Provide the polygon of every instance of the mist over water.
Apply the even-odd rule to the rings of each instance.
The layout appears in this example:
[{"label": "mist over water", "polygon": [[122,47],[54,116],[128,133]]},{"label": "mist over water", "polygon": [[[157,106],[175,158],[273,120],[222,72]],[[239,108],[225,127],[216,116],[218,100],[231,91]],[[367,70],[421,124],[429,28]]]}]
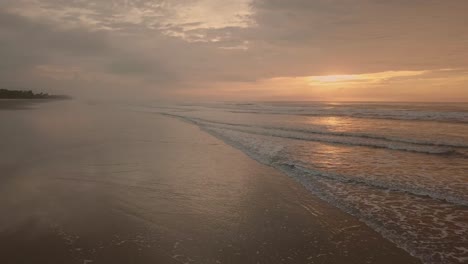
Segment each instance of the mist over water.
[{"label": "mist over water", "polygon": [[390,103],[210,103],[212,104],[146,105],[133,108],[138,111],[163,113],[196,124],[209,133],[221,139],[262,163],[275,167],[301,182],[309,190],[323,199],[360,219],[387,238],[427,263],[462,263],[468,260],[468,104]]}]

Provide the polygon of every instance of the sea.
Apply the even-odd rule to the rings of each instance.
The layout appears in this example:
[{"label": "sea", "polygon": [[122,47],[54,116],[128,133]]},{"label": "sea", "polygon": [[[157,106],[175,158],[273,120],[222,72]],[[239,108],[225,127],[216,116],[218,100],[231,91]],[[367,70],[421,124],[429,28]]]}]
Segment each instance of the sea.
[{"label": "sea", "polygon": [[132,110],[158,113],[190,122],[261,163],[274,167],[296,180],[316,196],[358,218],[383,236],[425,263],[468,263],[468,103],[319,102],[212,102],[175,104],[148,103],[132,106]]}]

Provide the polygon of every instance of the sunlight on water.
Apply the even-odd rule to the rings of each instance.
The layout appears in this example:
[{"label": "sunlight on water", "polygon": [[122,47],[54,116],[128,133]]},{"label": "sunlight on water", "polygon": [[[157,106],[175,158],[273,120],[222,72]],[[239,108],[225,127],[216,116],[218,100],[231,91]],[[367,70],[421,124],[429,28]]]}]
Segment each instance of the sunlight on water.
[{"label": "sunlight on water", "polygon": [[307,124],[318,126],[322,126],[332,131],[341,132],[345,132],[349,129],[346,128],[349,126],[349,121],[345,118],[333,116],[328,116],[326,117],[310,118],[306,121],[306,125]]},{"label": "sunlight on water", "polygon": [[387,238],[428,263],[457,263],[468,258],[468,180],[465,175],[468,170],[468,106],[464,104],[342,103],[253,103],[247,104],[210,104],[186,106],[173,105],[166,108],[143,108],[147,111],[161,112],[194,123],[261,162],[277,168],[299,181],[314,194],[359,218]]}]

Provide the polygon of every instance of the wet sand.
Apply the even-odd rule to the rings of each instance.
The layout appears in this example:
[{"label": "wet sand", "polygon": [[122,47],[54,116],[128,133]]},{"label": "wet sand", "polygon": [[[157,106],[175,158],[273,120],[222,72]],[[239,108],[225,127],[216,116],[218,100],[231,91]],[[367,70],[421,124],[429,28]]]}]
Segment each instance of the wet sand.
[{"label": "wet sand", "polygon": [[194,126],[173,118],[106,105],[71,102],[50,102],[28,110],[2,109],[0,113],[0,136],[3,140],[0,146],[0,257],[1,263],[200,263],[420,263],[416,259],[386,240],[352,216],[346,214],[315,197],[292,179],[271,168],[260,164]]}]

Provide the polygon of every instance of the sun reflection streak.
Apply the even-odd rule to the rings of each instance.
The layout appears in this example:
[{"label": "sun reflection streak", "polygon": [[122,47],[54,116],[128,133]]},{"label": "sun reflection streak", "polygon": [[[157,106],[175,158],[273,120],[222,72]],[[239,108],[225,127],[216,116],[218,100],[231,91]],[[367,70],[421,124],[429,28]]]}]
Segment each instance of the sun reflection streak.
[{"label": "sun reflection streak", "polygon": [[323,117],[315,117],[308,120],[308,123],[315,126],[320,126],[330,131],[337,132],[347,132],[349,129],[350,124],[348,120],[346,118],[334,116],[327,116]]}]

